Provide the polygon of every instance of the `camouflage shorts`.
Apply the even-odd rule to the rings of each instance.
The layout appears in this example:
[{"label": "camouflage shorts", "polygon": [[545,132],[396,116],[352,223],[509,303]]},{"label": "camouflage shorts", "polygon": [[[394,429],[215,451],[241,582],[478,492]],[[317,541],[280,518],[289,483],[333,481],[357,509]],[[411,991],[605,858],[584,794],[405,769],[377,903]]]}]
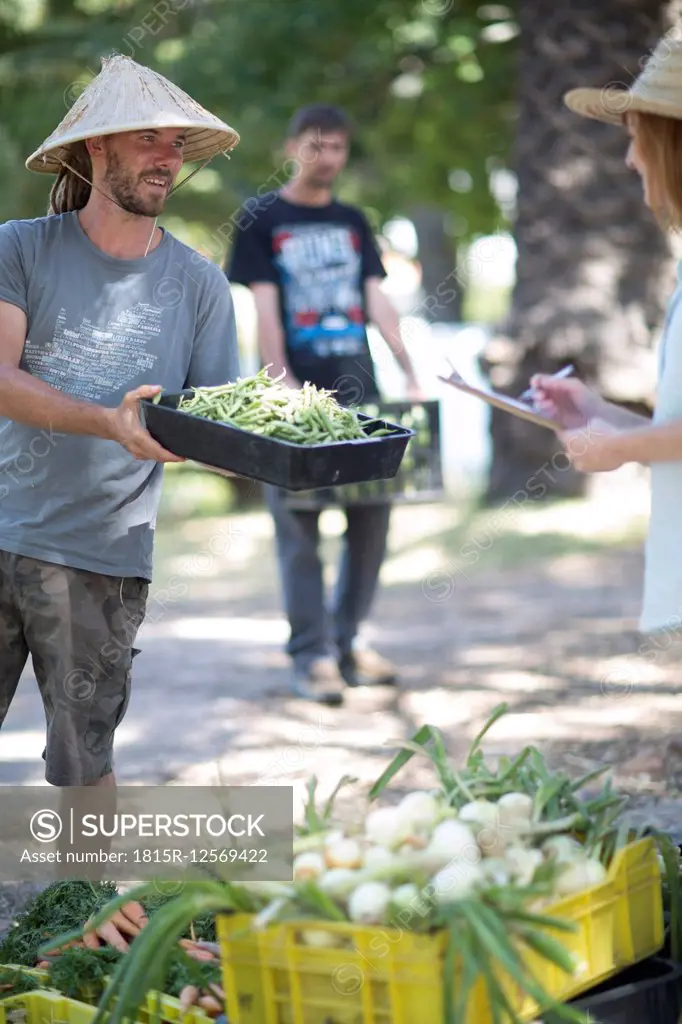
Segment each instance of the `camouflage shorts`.
[{"label": "camouflage shorts", "polygon": [[125,713],[129,702],[132,658],[139,652],[132,646],[145,615],[149,583],[142,578],[106,576],[0,551],[0,729],[6,716],[29,653],[43,701],[47,723],[47,740],[44,752],[46,781],[55,786],[90,785],[113,770],[113,735]]}]

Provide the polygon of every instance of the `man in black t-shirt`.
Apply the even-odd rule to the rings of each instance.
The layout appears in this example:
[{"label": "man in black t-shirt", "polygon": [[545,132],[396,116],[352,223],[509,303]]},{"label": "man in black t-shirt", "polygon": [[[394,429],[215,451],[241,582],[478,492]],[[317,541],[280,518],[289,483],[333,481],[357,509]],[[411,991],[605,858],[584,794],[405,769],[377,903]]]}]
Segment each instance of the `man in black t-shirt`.
[{"label": "man in black t-shirt", "polygon": [[[348,157],[351,129],[348,118],[339,108],[315,105],[298,110],[291,121],[286,150],[294,172],[280,191],[271,191],[247,201],[240,212],[234,243],[225,268],[230,281],[248,286],[255,297],[260,357],[273,375],[286,371],[285,383],[296,388],[306,381],[335,391],[338,401],[353,405],[380,399],[366,331],[368,321],[374,323],[406,375],[408,396],[416,400],[421,397],[411,362],[401,342],[398,315],[380,287],[385,271],[370,227],[361,210],[333,199],[332,188]],[[287,648],[294,665],[294,691],[300,696],[330,704],[341,704],[345,685],[396,682],[395,670],[384,658],[355,644],[358,628],[369,613],[386,548],[391,505],[354,506],[346,509],[347,530],[333,608],[328,615],[324,598],[323,571],[318,552],[318,512],[288,510],[278,489],[266,486],[265,493],[274,520],[281,578],[291,633]]]}]

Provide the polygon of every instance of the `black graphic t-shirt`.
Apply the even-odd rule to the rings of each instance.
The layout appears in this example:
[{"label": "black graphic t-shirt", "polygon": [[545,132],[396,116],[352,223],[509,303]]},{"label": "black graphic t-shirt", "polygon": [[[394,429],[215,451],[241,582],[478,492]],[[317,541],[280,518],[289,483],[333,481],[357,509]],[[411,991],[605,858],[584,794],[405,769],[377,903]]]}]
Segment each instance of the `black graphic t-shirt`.
[{"label": "black graphic t-shirt", "polygon": [[291,203],[274,192],[246,202],[240,212],[232,250],[228,256],[226,272],[230,281],[248,286],[262,281],[278,285],[287,360],[297,379],[337,391],[338,400],[347,404],[378,398],[378,390],[366,332],[367,316],[363,285],[367,278],[386,276],[370,226],[362,212],[336,200],[321,208]]}]

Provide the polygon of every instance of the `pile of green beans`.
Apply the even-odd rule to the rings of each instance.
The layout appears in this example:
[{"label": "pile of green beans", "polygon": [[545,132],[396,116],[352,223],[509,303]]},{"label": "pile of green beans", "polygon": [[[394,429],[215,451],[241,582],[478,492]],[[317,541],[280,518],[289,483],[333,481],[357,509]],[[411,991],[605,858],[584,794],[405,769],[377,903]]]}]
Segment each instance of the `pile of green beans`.
[{"label": "pile of green beans", "polygon": [[356,410],[341,406],[331,391],[317,387],[307,382],[298,390],[286,387],[282,382],[284,374],[272,379],[269,375],[267,366],[254,375],[220,386],[195,388],[193,397],[183,397],[177,407],[181,411],[222,423],[266,437],[302,445],[326,444],[334,442],[374,438],[390,434],[390,429],[380,428],[368,434],[367,428],[377,421],[361,421]]}]

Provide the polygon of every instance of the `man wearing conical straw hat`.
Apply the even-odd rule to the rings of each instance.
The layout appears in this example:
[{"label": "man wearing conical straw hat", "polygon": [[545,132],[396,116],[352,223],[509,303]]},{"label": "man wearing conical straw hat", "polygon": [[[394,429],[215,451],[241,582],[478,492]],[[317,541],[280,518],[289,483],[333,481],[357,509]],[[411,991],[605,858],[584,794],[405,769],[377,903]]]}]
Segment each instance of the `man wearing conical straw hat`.
[{"label": "man wearing conical straw hat", "polygon": [[0,726],[5,718],[26,660],[31,655],[47,718],[45,779],[56,786],[113,784],[113,738],[128,704],[134,638],[146,612],[156,516],[165,462],[180,461],[153,441],[142,425],[138,402],[161,391],[224,383],[238,374],[235,318],[229,285],[222,271],[156,225],[183,163],[203,163],[237,145],[238,134],[161,76],[125,57],[103,59],[101,70],[46,141],[25,162],[29,170],[56,176],[48,216],[0,225],[0,429]]}]

